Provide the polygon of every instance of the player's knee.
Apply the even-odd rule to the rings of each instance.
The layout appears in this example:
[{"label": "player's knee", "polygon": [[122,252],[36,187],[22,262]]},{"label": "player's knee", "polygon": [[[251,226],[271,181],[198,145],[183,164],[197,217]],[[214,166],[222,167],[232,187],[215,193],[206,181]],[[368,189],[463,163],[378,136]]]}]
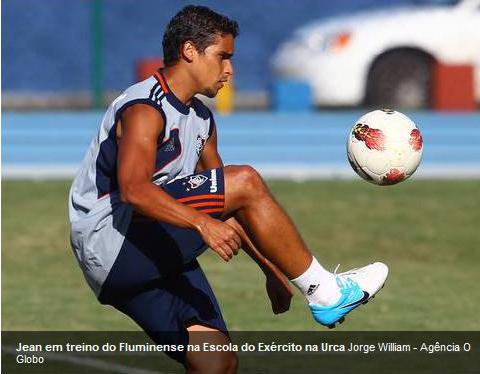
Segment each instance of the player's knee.
[{"label": "player's knee", "polygon": [[231,179],[232,184],[236,186],[240,192],[251,198],[255,196],[266,192],[267,190],[262,178],[258,172],[252,167],[247,165],[240,165],[238,166],[230,166],[225,169],[231,169],[227,171]]},{"label": "player's knee", "polygon": [[209,371],[212,373],[219,373],[234,374],[237,372],[238,366],[238,359],[236,354],[232,352],[227,353],[229,354],[224,355],[218,363],[216,369],[217,370],[213,372]]},{"label": "player's knee", "polygon": [[235,353],[231,352],[220,352],[214,356],[210,355],[208,356],[208,360],[203,359],[199,360],[192,360],[191,362],[187,362],[187,373],[204,374],[236,374],[238,367],[238,359]]}]

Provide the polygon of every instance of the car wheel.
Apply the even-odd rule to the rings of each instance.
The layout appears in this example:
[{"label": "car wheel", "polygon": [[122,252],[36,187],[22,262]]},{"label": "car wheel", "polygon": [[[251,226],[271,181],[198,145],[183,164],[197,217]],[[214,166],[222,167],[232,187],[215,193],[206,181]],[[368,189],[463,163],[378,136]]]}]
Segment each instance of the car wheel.
[{"label": "car wheel", "polygon": [[431,102],[430,97],[432,78],[431,70],[432,60],[429,56],[413,51],[393,51],[381,57],[373,64],[368,77],[366,99],[366,105],[376,107],[406,108],[410,109],[428,108]]}]

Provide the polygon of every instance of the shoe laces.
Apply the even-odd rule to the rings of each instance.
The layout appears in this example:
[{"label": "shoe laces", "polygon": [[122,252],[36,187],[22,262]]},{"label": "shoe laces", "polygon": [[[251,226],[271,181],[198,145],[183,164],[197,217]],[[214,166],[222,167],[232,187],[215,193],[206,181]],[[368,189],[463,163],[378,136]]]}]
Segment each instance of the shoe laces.
[{"label": "shoe laces", "polygon": [[338,264],[337,265],[333,273],[336,277],[337,276],[337,272],[340,267],[340,263]]},{"label": "shoe laces", "polygon": [[347,271],[348,272],[341,273],[337,273],[338,269],[340,268],[340,264],[337,264],[337,265],[333,273],[336,276],[345,276],[351,274],[355,274],[356,272],[359,268],[353,268]]},{"label": "shoe laces", "polygon": [[337,272],[340,267],[340,264],[338,264],[335,269],[333,273],[336,279],[338,286],[346,291],[353,288],[358,287],[357,283],[347,276],[345,275],[352,273],[355,269],[350,270],[348,273],[338,274]]}]

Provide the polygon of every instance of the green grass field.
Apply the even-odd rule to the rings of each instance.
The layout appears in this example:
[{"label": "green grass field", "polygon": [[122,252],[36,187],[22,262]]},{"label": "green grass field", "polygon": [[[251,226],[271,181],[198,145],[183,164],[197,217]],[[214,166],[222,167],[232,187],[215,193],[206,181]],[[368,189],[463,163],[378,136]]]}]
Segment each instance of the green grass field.
[{"label": "green grass field", "polygon": [[[380,259],[390,266],[390,279],[376,300],[350,315],[339,330],[480,330],[478,311],[480,303],[476,289],[480,259],[480,181],[409,181],[397,186],[381,188],[359,181],[300,182],[273,182],[269,184],[277,198],[291,215],[309,246],[323,264],[332,270],[341,262],[341,271]],[[67,213],[67,198],[69,182],[7,182],[2,187],[2,330],[137,330],[136,325],[113,309],[99,304],[87,286],[70,249]],[[228,325],[231,330],[322,330],[310,317],[302,297],[297,292],[289,312],[276,317],[271,313],[264,289],[263,275],[245,254],[241,254],[228,264],[210,252],[206,252],[200,259],[221,304]]]}]

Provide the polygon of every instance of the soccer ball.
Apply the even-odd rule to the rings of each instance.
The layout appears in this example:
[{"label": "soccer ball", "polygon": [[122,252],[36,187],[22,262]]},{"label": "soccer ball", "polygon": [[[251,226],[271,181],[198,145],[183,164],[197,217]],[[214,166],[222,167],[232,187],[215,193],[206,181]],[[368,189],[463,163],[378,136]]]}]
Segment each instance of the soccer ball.
[{"label": "soccer ball", "polygon": [[385,109],[369,112],[356,121],[349,134],[347,142],[347,153],[350,164],[356,173],[365,180],[378,185],[390,185],[398,183],[406,179],[414,173],[421,160],[423,149],[423,142],[421,134],[414,122],[405,115],[397,111]]}]

